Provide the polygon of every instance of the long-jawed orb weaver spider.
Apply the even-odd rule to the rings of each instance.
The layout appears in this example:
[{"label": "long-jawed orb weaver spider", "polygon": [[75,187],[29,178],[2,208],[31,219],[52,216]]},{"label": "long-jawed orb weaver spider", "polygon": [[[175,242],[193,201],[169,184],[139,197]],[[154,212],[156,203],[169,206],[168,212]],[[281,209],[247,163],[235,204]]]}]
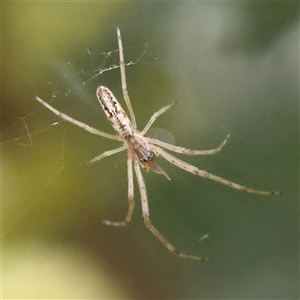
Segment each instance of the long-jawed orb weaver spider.
[{"label": "long-jawed orb weaver spider", "polygon": [[135,172],[140,193],[143,218],[146,226],[172,253],[181,257],[198,260],[206,260],[206,258],[194,255],[186,254],[177,250],[152,224],[150,217],[148,200],[145,182],[142,174],[141,167],[163,175],[167,178],[170,179],[166,172],[155,162],[154,156],[161,156],[172,164],[192,174],[211,179],[217,182],[248,193],[252,193],[264,195],[279,195],[278,191],[269,192],[251,189],[200,169],[181,160],[164,150],[165,149],[181,154],[190,155],[209,155],[217,153],[224,147],[227,142],[229,135],[226,138],[217,148],[209,150],[191,150],[156,139],[144,136],[156,119],[174,105],[175,103],[166,106],[154,113],[143,130],[138,132],[135,117],[127,90],[123,49],[120,29],[116,27],[119,51],[119,59],[122,89],[124,99],[129,112],[130,118],[127,115],[111,91],[106,86],[100,86],[97,88],[96,95],[106,115],[117,135],[108,134],[70,117],[54,108],[36,95],[36,99],[43,105],[59,117],[89,132],[109,139],[113,139],[122,142],[123,146],[105,152],[89,161],[88,163],[93,163],[106,157],[127,150],[128,187],[128,198],[129,206],[127,214],[123,222],[115,222],[104,220],[103,224],[114,226],[125,226],[130,222],[134,206],[134,185],[133,170]]}]

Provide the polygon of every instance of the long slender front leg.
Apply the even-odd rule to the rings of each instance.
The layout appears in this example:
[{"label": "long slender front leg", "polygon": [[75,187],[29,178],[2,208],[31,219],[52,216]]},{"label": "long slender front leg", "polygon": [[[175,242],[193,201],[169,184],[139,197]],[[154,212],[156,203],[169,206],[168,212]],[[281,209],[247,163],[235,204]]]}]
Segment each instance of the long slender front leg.
[{"label": "long slender front leg", "polygon": [[134,208],[134,189],[133,176],[132,157],[130,154],[128,157],[127,163],[128,169],[128,203],[129,205],[127,214],[125,220],[121,222],[113,222],[106,220],[101,221],[106,225],[113,226],[125,226],[130,222]]},{"label": "long slender front leg", "polygon": [[179,251],[153,226],[150,217],[148,201],[146,188],[143,176],[140,167],[139,162],[136,158],[134,161],[134,166],[137,179],[139,187],[142,206],[142,211],[144,219],[144,223],[147,228],[175,255],[186,258],[197,260],[207,260],[209,259],[193,255],[186,254]]},{"label": "long slender front leg", "polygon": [[182,169],[195,175],[197,175],[206,178],[211,179],[222,184],[226,185],[238,190],[244,191],[248,193],[252,193],[264,195],[278,195],[281,193],[278,191],[263,191],[251,189],[249,188],[225,179],[221,177],[208,172],[204,170],[201,170],[196,167],[185,162],[181,160],[160,148],[161,147],[152,146],[152,150],[158,155],[160,155],[168,161],[174,165]]}]

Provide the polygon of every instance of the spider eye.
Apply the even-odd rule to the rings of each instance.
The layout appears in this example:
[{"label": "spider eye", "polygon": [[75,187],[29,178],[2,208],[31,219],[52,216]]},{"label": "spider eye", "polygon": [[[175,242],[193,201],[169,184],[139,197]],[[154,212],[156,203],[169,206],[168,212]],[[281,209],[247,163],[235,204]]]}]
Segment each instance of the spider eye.
[{"label": "spider eye", "polygon": [[153,153],[149,151],[146,156],[145,154],[143,157],[140,157],[140,161],[143,163],[147,163],[151,161],[153,158]]},{"label": "spider eye", "polygon": [[153,158],[153,153],[150,151],[142,147],[141,147],[137,153],[140,161],[142,163],[146,163],[150,162]]}]

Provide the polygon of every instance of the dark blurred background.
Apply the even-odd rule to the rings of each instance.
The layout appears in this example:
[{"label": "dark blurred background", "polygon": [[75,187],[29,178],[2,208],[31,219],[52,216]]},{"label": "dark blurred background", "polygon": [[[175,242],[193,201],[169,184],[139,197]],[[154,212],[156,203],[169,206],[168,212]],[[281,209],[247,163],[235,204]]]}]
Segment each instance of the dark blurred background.
[{"label": "dark blurred background", "polygon": [[[136,3],[104,3],[2,2],[2,87],[1,100],[2,160],[2,298],[183,299],[299,299],[299,3],[292,2]],[[255,189],[284,191],[278,197],[247,194],[185,172],[159,159],[159,163],[171,177],[171,182],[154,173],[144,173],[153,224],[180,250],[187,253],[209,257],[210,261],[201,263],[175,257],[143,226],[137,186],[135,192],[136,207],[132,221],[127,228],[110,228],[101,223],[101,219],[122,220],[127,213],[127,188],[126,153],[121,153],[89,166],[84,163],[105,151],[118,147],[119,143],[93,135],[73,125],[62,121],[35,100],[36,94],[61,111],[77,119],[106,132],[113,132],[95,96],[96,87],[101,83],[113,91],[123,106],[119,69],[114,67],[119,62],[115,25],[122,29],[128,88],[140,130],[155,111],[176,100],[178,104],[158,119],[154,126],[165,128],[175,136],[176,144],[193,149],[210,149],[215,147],[230,133],[228,145],[217,155],[197,157],[179,157],[200,168]]]}]

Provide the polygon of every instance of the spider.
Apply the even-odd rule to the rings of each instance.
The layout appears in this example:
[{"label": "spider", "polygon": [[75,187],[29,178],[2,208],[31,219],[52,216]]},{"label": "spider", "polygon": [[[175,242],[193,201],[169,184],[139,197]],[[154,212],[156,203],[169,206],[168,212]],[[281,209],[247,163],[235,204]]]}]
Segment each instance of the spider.
[{"label": "spider", "polygon": [[59,117],[93,134],[122,142],[122,146],[112,150],[107,151],[89,161],[89,165],[104,158],[123,151],[127,150],[128,188],[128,202],[129,206],[127,214],[124,221],[116,222],[104,220],[102,221],[105,225],[116,226],[125,226],[130,222],[134,207],[134,185],[133,170],[135,172],[140,194],[143,218],[145,226],[174,254],[180,257],[197,260],[207,260],[207,258],[188,254],[178,251],[153,225],[150,219],[148,200],[145,182],[142,174],[141,167],[147,171],[151,170],[159,174],[163,175],[170,180],[168,175],[155,161],[154,156],[161,156],[172,164],[192,174],[211,179],[217,182],[248,193],[252,193],[264,195],[279,194],[276,190],[272,192],[255,190],[230,181],[200,169],[183,161],[163,149],[166,149],[180,154],[191,155],[209,155],[217,153],[225,146],[229,137],[229,133],[225,139],[217,148],[209,150],[193,150],[178,146],[153,138],[145,137],[145,135],[155,120],[173,106],[176,102],[166,106],[154,113],[142,131],[138,131],[134,114],[128,93],[127,88],[122,41],[120,29],[116,27],[119,52],[119,64],[120,68],[123,97],[129,112],[130,119],[126,114],[112,92],[106,87],[100,85],[96,91],[96,95],[106,115],[117,135],[108,134],[79,121],[57,110],[36,95],[35,99]]}]

